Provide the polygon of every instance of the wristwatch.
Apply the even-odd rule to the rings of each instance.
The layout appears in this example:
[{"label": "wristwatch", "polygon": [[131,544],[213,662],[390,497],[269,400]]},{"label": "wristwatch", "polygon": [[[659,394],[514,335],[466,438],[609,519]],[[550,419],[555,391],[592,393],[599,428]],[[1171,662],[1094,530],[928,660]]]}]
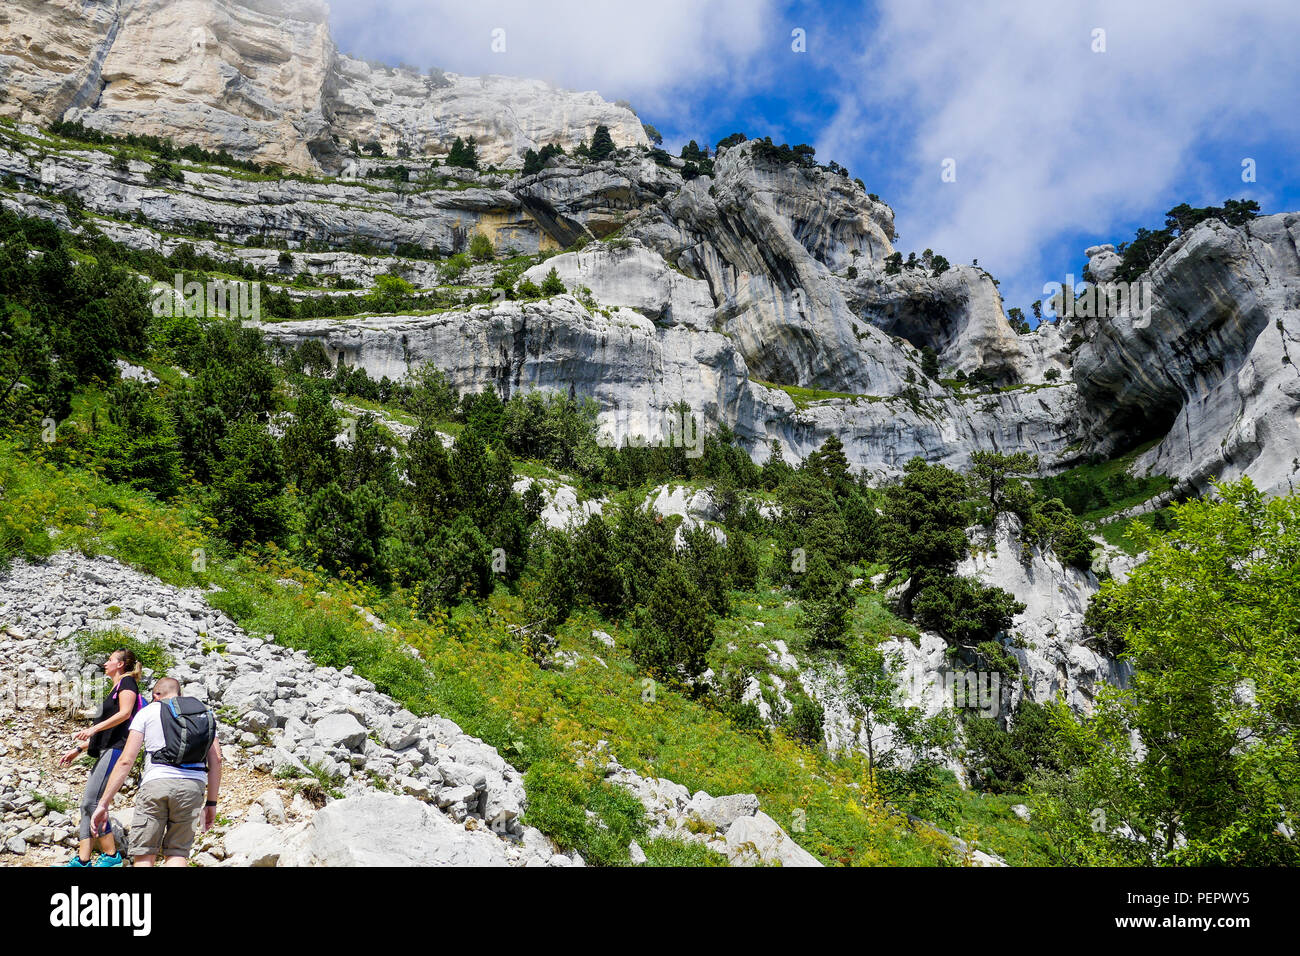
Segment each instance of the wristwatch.
[{"label": "wristwatch", "polygon": [[214,800],[207,800],[204,807],[216,807],[218,802]]}]

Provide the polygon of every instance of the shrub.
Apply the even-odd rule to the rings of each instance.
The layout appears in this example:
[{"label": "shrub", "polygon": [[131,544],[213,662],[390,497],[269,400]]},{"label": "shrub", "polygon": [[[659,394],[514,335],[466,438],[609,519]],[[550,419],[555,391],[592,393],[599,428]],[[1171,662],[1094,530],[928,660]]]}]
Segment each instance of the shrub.
[{"label": "shrub", "polygon": [[1062,772],[1071,765],[1073,758],[1064,738],[1053,725],[1050,717],[1051,706],[1022,699],[1013,712],[1010,729],[1005,731],[997,718],[970,716],[965,721],[966,743],[965,763],[972,785],[981,790],[996,793],[1014,792],[1023,788],[1034,774],[1041,772]]},{"label": "shrub", "polygon": [[495,256],[495,250],[493,244],[486,234],[476,231],[471,238],[469,249],[470,256],[477,261],[489,261]]},{"label": "shrub", "polygon": [[1091,566],[1094,543],[1080,522],[1069,510],[1060,499],[1054,498],[1034,504],[1033,510],[1022,531],[1022,540],[1027,544],[1035,544],[1045,549],[1052,548],[1064,563],[1086,570]]},{"label": "shrub", "polygon": [[439,273],[441,281],[450,283],[457,281],[470,265],[469,257],[462,253],[455,253],[439,266]]},{"label": "shrub", "polygon": [[156,639],[145,641],[117,629],[83,631],[73,637],[73,642],[84,659],[89,662],[99,664],[115,650],[124,649],[132,651],[143,667],[157,674],[164,674],[176,663],[162,642]]},{"label": "shrub", "polygon": [[542,297],[548,297],[566,293],[566,288],[561,280],[555,267],[552,267],[545,277],[541,286],[540,290]]},{"label": "shrub", "polygon": [[287,534],[291,508],[285,489],[285,472],[278,445],[262,425],[253,421],[243,421],[234,426],[220,444],[222,458],[214,468],[208,510],[222,536],[232,543],[241,544],[247,541],[281,542]]},{"label": "shrub", "polygon": [[813,748],[822,746],[824,731],[824,709],[822,705],[805,695],[799,693],[794,699],[784,723],[785,730],[791,738],[805,746]]},{"label": "shrub", "polygon": [[967,577],[949,575],[932,580],[921,589],[914,602],[915,619],[919,626],[936,631],[951,644],[972,646],[994,638],[1009,627],[1015,615],[1024,611],[1027,606],[999,587],[987,585]]},{"label": "shrub", "polygon": [[108,422],[97,421],[90,441],[96,457],[103,467],[105,475],[112,480],[126,482],[137,488],[147,489],[164,498],[175,496],[181,485],[181,456],[179,443],[169,409],[159,395],[140,382],[124,379],[109,391]]},{"label": "shrub", "polygon": [[525,774],[524,784],[529,799],[522,823],[542,830],[552,837],[565,852],[579,852],[587,862],[600,866],[627,865],[628,847],[631,842],[646,839],[645,811],[638,799],[628,791],[600,779],[591,772],[577,769],[552,759],[535,762]]},{"label": "shrub", "polygon": [[690,686],[707,667],[706,656],[714,641],[714,626],[706,600],[682,564],[674,560],[668,562],[656,579],[640,618],[641,629],[632,649],[633,658],[642,670],[662,682],[674,686]]},{"label": "shrub", "polygon": [[466,514],[460,514],[451,524],[440,527],[422,542],[423,574],[415,589],[417,609],[427,615],[438,607],[455,604],[463,597],[486,597],[492,590],[492,549],[487,540]]},{"label": "shrub", "polygon": [[380,545],[385,535],[384,508],[382,499],[367,485],[348,493],[331,481],[315,493],[308,506],[304,523],[307,548],[314,553],[322,566],[336,574],[350,571],[374,580],[381,580],[385,575],[380,558]]}]

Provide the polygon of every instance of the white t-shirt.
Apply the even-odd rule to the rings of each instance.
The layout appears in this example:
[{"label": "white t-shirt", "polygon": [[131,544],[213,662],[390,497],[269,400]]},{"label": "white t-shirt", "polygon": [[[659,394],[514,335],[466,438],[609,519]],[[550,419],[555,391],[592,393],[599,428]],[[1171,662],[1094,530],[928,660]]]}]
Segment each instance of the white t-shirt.
[{"label": "white t-shirt", "polygon": [[144,738],[143,749],[146,754],[145,770],[141,780],[142,784],[157,778],[181,778],[207,782],[207,774],[206,770],[186,769],[166,764],[155,764],[149,754],[155,751],[162,750],[166,745],[162,722],[161,709],[164,703],[156,700],[144,708],[131,720],[129,731],[142,733]]}]

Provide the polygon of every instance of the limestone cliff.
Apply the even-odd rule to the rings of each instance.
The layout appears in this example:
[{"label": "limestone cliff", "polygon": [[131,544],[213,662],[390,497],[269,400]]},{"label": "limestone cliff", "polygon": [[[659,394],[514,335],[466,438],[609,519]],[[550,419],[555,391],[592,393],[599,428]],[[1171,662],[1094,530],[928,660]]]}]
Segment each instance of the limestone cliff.
[{"label": "limestone cliff", "polygon": [[31,122],[74,121],[114,134],[149,134],[303,172],[340,171],[350,141],[378,141],[391,156],[400,146],[417,156],[444,156],[457,136],[478,138],[480,158],[487,163],[518,167],[525,149],[552,141],[571,148],[604,123],[618,146],[647,143],[641,124],[630,110],[605,102],[596,94],[558,90],[540,82],[493,76],[474,78],[431,71],[430,76],[367,63],[339,53],[329,32],[327,5],[321,0],[90,0],[86,2],[17,0],[0,10],[0,116]]},{"label": "limestone cliff", "polygon": [[[431,258],[463,252],[476,231],[521,255],[572,249],[533,267],[525,276],[538,284],[553,267],[574,296],[413,316],[278,323],[267,333],[286,344],[319,337],[335,357],[396,378],[416,362],[433,361],[462,389],[550,389],[596,397],[613,438],[661,436],[669,408],[685,400],[705,428],[725,421],[760,461],[775,438],[796,461],[836,434],[854,464],[882,477],[896,474],[913,455],[961,468],[975,449],[1035,452],[1047,472],[1156,441],[1135,467],[1175,476],[1186,490],[1204,490],[1211,478],[1249,474],[1268,492],[1291,489],[1300,470],[1300,377],[1289,350],[1300,333],[1297,213],[1264,217],[1238,229],[1208,221],[1174,242],[1145,276],[1153,309],[1135,317],[1065,319],[1022,336],[1011,330],[993,278],[976,267],[890,272],[894,212],[839,170],[783,161],[750,141],[723,151],[703,176],[637,145],[645,135],[632,115],[589,94],[564,94],[532,81],[417,74],[373,66],[339,55],[329,40],[324,6],[308,2],[279,6],[229,0],[89,4],[79,21],[69,5],[8,4],[0,36],[1,108],[13,116],[45,117],[61,110],[109,130],[190,131],[204,143],[256,158],[304,165],[341,163],[340,142],[373,139],[410,152],[411,180],[247,176],[181,162],[180,181],[160,181],[146,161],[114,162],[110,153],[0,132],[0,170],[19,190],[0,198],[7,206],[74,226],[52,194],[75,193],[106,235],[131,245],[168,250],[202,230],[201,251],[283,272],[277,251],[244,246],[287,241],[293,248],[290,269],[368,284],[395,267],[425,288],[442,282],[435,262],[342,252],[355,243],[391,252],[416,246]],[[598,164],[559,157],[533,175],[452,173],[417,156],[439,152],[453,133],[479,134],[485,159],[505,158],[544,140],[585,135],[603,121],[627,147]],[[1090,272],[1106,287],[1120,260],[1112,247],[1091,247]],[[191,20],[200,27],[193,58],[176,46]],[[926,347],[938,358],[937,377],[921,366]],[[469,285],[491,286],[490,267]]]},{"label": "limestone cliff", "polygon": [[[1260,218],[1236,229],[1211,219],[1173,242],[1147,273],[1152,301],[1151,313],[1079,320],[1083,342],[1074,356],[1072,374],[1079,387],[1090,442],[1101,454],[1158,438],[1160,442],[1138,459],[1135,468],[1171,475],[1190,490],[1205,491],[1211,478],[1231,480],[1246,474],[1271,493],[1295,490],[1300,475],[1300,347],[1300,215],[1289,213]],[[1109,256],[1103,247],[1092,260],[1104,266]]]}]

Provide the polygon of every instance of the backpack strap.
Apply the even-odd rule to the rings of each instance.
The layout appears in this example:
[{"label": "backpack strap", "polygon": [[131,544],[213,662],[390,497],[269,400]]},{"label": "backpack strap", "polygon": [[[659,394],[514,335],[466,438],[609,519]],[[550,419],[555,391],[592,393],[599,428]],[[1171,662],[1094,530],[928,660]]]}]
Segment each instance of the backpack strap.
[{"label": "backpack strap", "polygon": [[186,752],[188,743],[188,729],[180,717],[179,709],[177,705],[177,698],[174,697],[167,699],[166,704],[172,715],[175,720],[177,728],[179,732],[179,738],[177,748],[178,755]]}]

